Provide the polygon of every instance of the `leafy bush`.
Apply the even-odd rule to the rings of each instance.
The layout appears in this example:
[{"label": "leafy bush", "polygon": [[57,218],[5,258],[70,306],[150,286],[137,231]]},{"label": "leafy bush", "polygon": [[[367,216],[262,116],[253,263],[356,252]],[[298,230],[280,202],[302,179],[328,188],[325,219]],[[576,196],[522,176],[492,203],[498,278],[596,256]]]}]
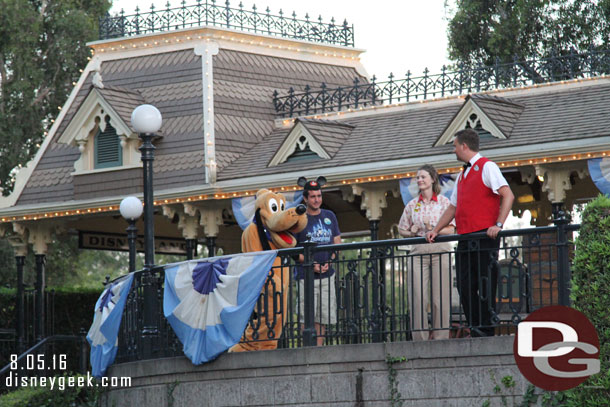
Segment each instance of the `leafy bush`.
[{"label": "leafy bush", "polygon": [[571,295],[573,307],[584,313],[595,327],[599,336],[601,369],[599,374],[594,375],[581,385],[558,397],[564,399],[562,405],[579,407],[584,406],[590,407],[610,405],[610,198],[601,194],[597,199],[588,204],[582,215],[582,222],[579,236],[576,242],[576,247],[572,273],[572,290]]},{"label": "leafy bush", "polygon": [[[53,321],[48,325],[53,325],[53,332],[47,334],[79,335],[90,328],[93,318],[94,306],[102,290],[89,288],[58,288],[53,291],[53,311],[46,316]],[[0,288],[0,327],[14,329],[16,325],[15,299],[16,295],[16,289]],[[69,355],[69,359],[73,365],[69,365],[69,370],[76,370],[78,366],[80,344],[76,342],[58,342],[53,345],[52,351],[57,354],[63,353]],[[26,313],[26,340],[33,340],[33,313]],[[0,353],[0,369],[8,362],[9,354],[17,352],[16,350],[5,346]],[[10,346],[13,342],[3,344]],[[28,347],[34,343],[26,343]]]},{"label": "leafy bush", "polygon": [[[88,330],[91,324],[93,317],[93,311],[95,304],[103,289],[101,284],[99,288],[77,287],[57,288],[53,290],[54,304],[53,320],[54,330],[54,334],[78,335],[83,328]],[[16,323],[15,303],[16,297],[16,289],[0,288],[0,327],[14,328]]]}]

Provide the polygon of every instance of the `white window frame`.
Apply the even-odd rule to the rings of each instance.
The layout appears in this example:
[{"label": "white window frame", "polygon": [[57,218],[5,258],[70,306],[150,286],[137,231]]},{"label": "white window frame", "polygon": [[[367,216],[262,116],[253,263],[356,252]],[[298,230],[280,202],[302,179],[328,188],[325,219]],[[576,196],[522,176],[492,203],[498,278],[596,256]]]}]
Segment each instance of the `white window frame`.
[{"label": "white window frame", "polygon": [[493,122],[473,100],[471,97],[464,104],[456,116],[445,130],[441,136],[434,145],[434,147],[440,146],[452,143],[456,132],[465,129],[468,123],[474,130],[476,123],[471,122],[470,117],[473,113],[481,123],[482,128],[490,133],[494,138],[501,139],[509,139]]},{"label": "white window frame", "polygon": [[[83,102],[57,142],[77,146],[81,154],[74,164],[75,171],[70,175],[78,175],[114,171],[142,167],[141,156],[139,149],[140,141],[137,134],[133,132],[98,91],[94,88]],[[95,145],[94,138],[98,130],[105,131],[105,116],[109,116],[111,125],[115,128],[122,147],[122,165],[95,169]]]},{"label": "white window frame", "polygon": [[[330,156],[321,145],[309,131],[301,122],[297,122],[288,135],[281,146],[268,164],[269,167],[276,166],[288,160],[289,157],[300,147],[302,150],[308,146],[310,150],[323,159],[330,159]],[[300,139],[304,137],[305,141],[301,143]]]}]

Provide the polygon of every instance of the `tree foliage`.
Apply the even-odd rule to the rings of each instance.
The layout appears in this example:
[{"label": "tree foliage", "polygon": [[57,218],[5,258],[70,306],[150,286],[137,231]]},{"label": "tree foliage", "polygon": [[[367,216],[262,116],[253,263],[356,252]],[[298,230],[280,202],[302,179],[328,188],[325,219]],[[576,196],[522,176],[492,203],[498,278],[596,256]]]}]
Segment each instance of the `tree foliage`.
[{"label": "tree foliage", "polygon": [[[64,235],[49,244],[46,259],[46,284],[48,288],[76,286],[96,288],[101,288],[106,276],[110,276],[112,279],[127,273],[128,253],[109,251],[78,249],[78,236],[68,236]],[[6,239],[0,239],[0,282],[7,287],[16,287],[17,282],[16,265],[13,249]],[[25,259],[24,272],[24,283],[29,287],[33,287],[36,279],[36,266],[34,253],[30,249]],[[142,269],[142,260],[138,258],[138,266]]]},{"label": "tree foliage", "polygon": [[606,47],[610,44],[610,0],[456,0],[455,9],[448,26],[448,45],[450,59],[458,63],[491,65],[497,62],[512,62],[516,56],[520,61],[534,56],[541,57],[552,55],[554,52],[565,53],[571,50],[584,51],[591,48]]},{"label": "tree foliage", "polygon": [[608,306],[610,302],[610,198],[601,194],[597,199],[588,204],[583,213],[580,233],[575,243],[576,248],[573,263],[571,296],[574,307],[584,313],[595,327],[597,331],[601,348],[599,353],[601,368],[601,372],[593,376],[583,385],[569,391],[563,395],[566,406],[608,406],[610,401],[610,310]]},{"label": "tree foliage", "polygon": [[15,167],[26,163],[34,155],[43,139],[44,132],[50,128],[51,122],[58,113],[58,107],[63,105],[80,74],[79,70],[85,66],[90,53],[86,43],[97,38],[98,19],[107,12],[112,2],[108,0],[0,0],[0,186],[6,196],[13,188]]},{"label": "tree foliage", "polygon": [[[46,288],[69,287],[83,287],[100,289],[107,276],[113,279],[128,273],[129,252],[82,249],[78,248],[78,235],[60,235],[55,238],[53,242],[48,245],[48,251],[46,257]],[[5,287],[16,288],[17,280],[15,254],[7,239],[0,239],[0,284]],[[25,257],[24,274],[24,283],[28,287],[33,289],[36,277],[36,265],[34,253],[30,249]],[[156,254],[155,263],[160,265],[187,260],[183,255],[164,255]],[[136,270],[142,270],[144,263],[144,253],[138,253],[136,260]],[[207,249],[200,246],[198,250],[198,257],[207,257]]]}]

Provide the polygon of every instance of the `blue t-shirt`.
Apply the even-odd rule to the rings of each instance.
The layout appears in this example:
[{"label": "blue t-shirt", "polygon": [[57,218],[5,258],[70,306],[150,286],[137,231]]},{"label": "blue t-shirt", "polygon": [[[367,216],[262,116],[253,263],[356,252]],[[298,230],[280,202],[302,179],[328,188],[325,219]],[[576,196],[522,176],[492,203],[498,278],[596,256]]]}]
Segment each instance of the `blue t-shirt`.
[{"label": "blue t-shirt", "polygon": [[[333,244],[335,236],[340,236],[340,232],[335,214],[331,210],[322,209],[318,215],[311,215],[307,214],[308,220],[307,227],[302,231],[295,235],[297,242],[297,247],[301,243],[309,240],[320,245],[326,245]],[[332,252],[318,252],[314,254],[314,262],[322,264],[328,262],[331,256]],[[334,269],[330,266],[328,271],[322,274],[314,273],[314,278],[319,279],[329,277],[334,274]],[[295,279],[304,279],[304,268],[298,264],[295,268]]]}]

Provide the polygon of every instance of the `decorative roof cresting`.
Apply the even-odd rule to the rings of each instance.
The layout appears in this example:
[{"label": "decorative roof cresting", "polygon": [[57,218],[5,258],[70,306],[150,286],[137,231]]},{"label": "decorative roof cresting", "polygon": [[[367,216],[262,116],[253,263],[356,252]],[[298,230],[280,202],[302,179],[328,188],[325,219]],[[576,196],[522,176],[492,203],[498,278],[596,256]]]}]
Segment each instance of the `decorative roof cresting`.
[{"label": "decorative roof cresting", "polygon": [[192,5],[186,6],[186,1],[182,0],[180,7],[171,7],[168,1],[164,9],[157,10],[153,4],[150,12],[141,13],[138,7],[133,15],[125,15],[123,10],[113,16],[109,14],[99,20],[99,36],[100,40],[184,29],[205,26],[213,26],[260,34],[327,44],[354,47],[354,30],[353,25],[349,25],[346,20],[341,24],[336,24],[333,17],[328,24],[324,22],[321,16],[311,21],[307,13],[303,19],[298,19],[294,11],[289,17],[280,9],[278,15],[271,14],[269,7],[263,12],[259,12],[255,4],[251,11],[245,10],[241,1],[236,8],[231,7],[228,0],[224,2],[224,6],[216,4],[215,0],[198,1]]}]

